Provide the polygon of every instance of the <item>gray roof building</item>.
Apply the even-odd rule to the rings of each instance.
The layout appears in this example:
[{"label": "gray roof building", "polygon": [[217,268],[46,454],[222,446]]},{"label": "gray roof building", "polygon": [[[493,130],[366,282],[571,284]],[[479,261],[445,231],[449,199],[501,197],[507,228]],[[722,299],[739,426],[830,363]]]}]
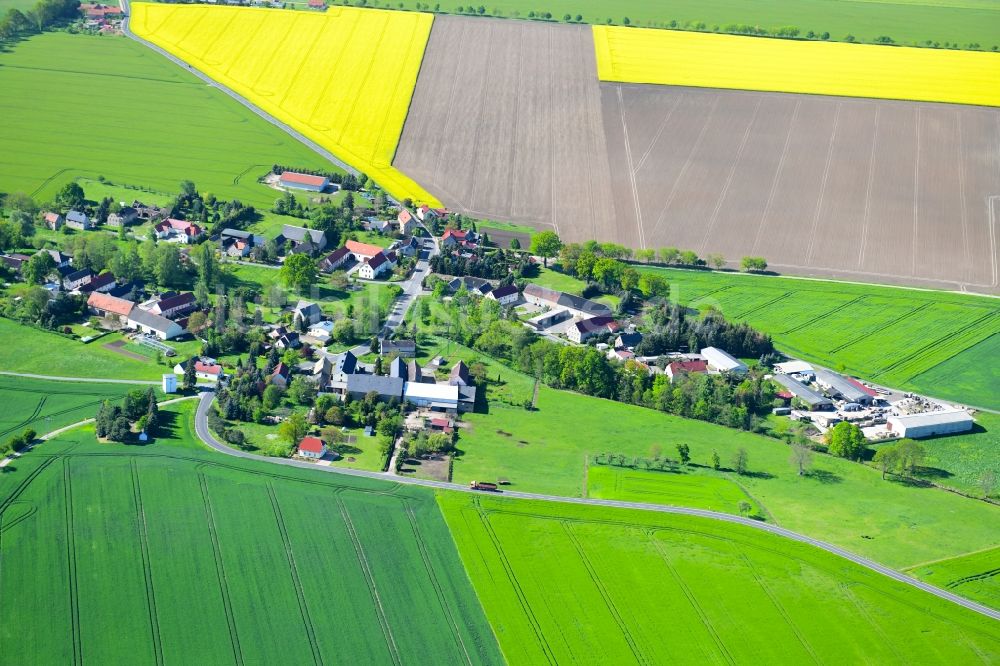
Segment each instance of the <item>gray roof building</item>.
[{"label": "gray roof building", "polygon": [[772,377],[773,381],[784,387],[794,396],[802,400],[809,406],[810,410],[829,408],[833,406],[832,401],[816,392],[802,383],[787,375],[778,374]]},{"label": "gray roof building", "polygon": [[830,394],[848,401],[861,404],[869,404],[872,400],[872,396],[853,384],[846,378],[836,373],[823,369],[815,369],[816,382],[821,386],[827,389]]},{"label": "gray roof building", "polygon": [[371,392],[376,392],[381,400],[389,400],[393,398],[401,399],[403,393],[404,381],[401,377],[389,377],[366,374],[352,374],[348,376],[346,390],[349,395],[356,398],[362,398]]}]

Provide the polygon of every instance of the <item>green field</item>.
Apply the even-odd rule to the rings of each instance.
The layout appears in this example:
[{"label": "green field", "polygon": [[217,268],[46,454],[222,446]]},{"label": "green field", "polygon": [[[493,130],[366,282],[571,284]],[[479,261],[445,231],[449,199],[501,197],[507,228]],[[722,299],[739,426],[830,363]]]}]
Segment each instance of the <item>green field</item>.
[{"label": "green field", "polygon": [[29,427],[35,430],[40,435],[94,416],[102,400],[118,401],[130,389],[146,387],[119,384],[81,383],[41,380],[0,375],[0,402],[3,406],[3,411],[0,415],[0,440],[5,440]]},{"label": "green field", "polygon": [[510,664],[562,663],[841,663],[990,663],[1000,659],[1000,626],[994,621],[854,565],[822,551],[745,527],[684,516],[443,493],[437,496],[464,563]]},{"label": "green field", "polygon": [[[467,414],[470,427],[462,430],[457,447],[464,453],[454,461],[453,480],[457,483],[508,477],[514,490],[583,497],[587,482],[587,458],[606,451],[631,456],[649,456],[653,445],[661,447],[663,454],[676,459],[676,443],[689,444],[692,464],[684,476],[722,477],[738,482],[767,512],[767,518],[782,526],[836,544],[891,566],[904,567],[1000,545],[1000,507],[938,489],[884,480],[876,469],[838,458],[816,455],[811,475],[799,476],[791,462],[791,449],[778,440],[642,408],[541,387],[536,411],[529,412],[520,407],[491,404],[489,414]],[[718,451],[723,466],[728,466],[740,446],[748,450],[750,474],[742,477],[709,469],[712,450]],[[700,506],[701,499],[675,495],[675,502]]]},{"label": "green field", "polygon": [[166,366],[158,366],[151,360],[139,361],[107,349],[103,345],[121,338],[116,335],[104,337],[90,344],[85,344],[58,334],[22,325],[8,319],[0,318],[0,340],[7,344],[0,344],[0,370],[59,376],[146,380],[159,380],[162,374],[167,371]]},{"label": "green field", "polygon": [[42,200],[52,196],[61,184],[82,177],[96,179],[102,175],[114,183],[138,186],[169,193],[178,191],[181,180],[193,180],[202,191],[268,208],[276,198],[275,191],[255,181],[276,163],[333,170],[332,166],[304,146],[226,96],[140,44],[125,38],[46,33],[18,43],[0,57],[0,114],[4,119],[0,132],[5,157],[0,163],[0,191],[22,191]]},{"label": "green field", "polygon": [[[882,35],[889,36],[897,43],[921,45],[925,40],[960,44],[978,43],[987,49],[1000,42],[1000,7],[990,0],[890,0],[886,1],[820,0],[776,0],[750,3],[736,0],[622,0],[612,3],[595,0],[499,0],[486,6],[488,13],[508,17],[529,18],[529,12],[542,13],[549,12],[555,20],[580,14],[586,23],[622,25],[627,17],[631,25],[646,27],[669,27],[672,20],[681,28],[704,22],[706,31],[732,24],[745,24],[770,29],[785,26],[798,27],[803,37],[809,30],[817,33],[830,32],[830,40],[844,40],[847,35],[854,35],[858,41],[869,42]],[[442,5],[443,12],[453,11],[453,5]]]},{"label": "green field", "polygon": [[45,622],[6,622],[0,629],[0,660],[4,663],[288,663],[501,663],[495,640],[430,491],[234,459],[199,450],[190,437],[191,404],[163,409],[175,438],[144,446],[99,445],[87,427],[45,443],[0,477],[0,508],[3,512],[1,599],[24,618],[45,617]]},{"label": "green field", "polygon": [[669,472],[622,468],[603,465],[591,465],[587,473],[587,497],[692,507],[733,514],[739,514],[738,505],[745,500],[754,507],[750,514],[762,515],[763,508],[736,482],[732,479],[706,475],[687,475]]},{"label": "green field", "polygon": [[910,575],[927,581],[939,587],[962,595],[994,608],[1000,608],[1000,548],[993,548],[964,556],[918,566],[906,571]]},{"label": "green field", "polygon": [[693,307],[715,307],[729,319],[747,322],[772,336],[777,348],[792,355],[893,387],[919,391],[930,395],[1000,410],[1000,369],[984,360],[1000,352],[1000,300],[995,298],[830,281],[640,267],[640,271],[657,271],[671,283],[671,299]]},{"label": "green field", "polygon": [[980,477],[986,470],[992,470],[998,479],[998,484],[990,494],[995,497],[1000,495],[1000,415],[982,412],[976,415],[976,424],[974,432],[930,439],[922,442],[927,453],[923,466],[926,471],[925,478],[943,486],[954,488],[976,497],[981,497],[983,492],[979,484]]}]

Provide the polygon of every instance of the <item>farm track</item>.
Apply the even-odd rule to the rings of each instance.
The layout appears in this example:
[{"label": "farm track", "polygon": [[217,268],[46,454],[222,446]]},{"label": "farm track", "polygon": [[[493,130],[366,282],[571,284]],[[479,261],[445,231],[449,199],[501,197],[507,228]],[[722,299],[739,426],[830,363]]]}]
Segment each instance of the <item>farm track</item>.
[{"label": "farm track", "polygon": [[155,592],[152,577],[148,538],[148,527],[142,497],[137,460],[133,457],[130,463],[131,476],[137,516],[137,526],[144,579],[146,590],[147,604],[154,655],[157,666],[162,666],[164,659],[157,610]]},{"label": "farm track", "polygon": [[75,535],[72,494],[72,476],[70,470],[70,461],[67,457],[62,460],[65,520],[66,526],[66,550],[69,582],[68,586],[73,650],[73,663],[78,666],[83,663],[80,620],[78,579],[77,570]]},{"label": "farm track", "polygon": [[[906,575],[896,570],[858,555],[838,546],[777,526],[733,515],[700,509],[665,505],[587,498],[578,498],[510,491],[502,493],[502,498],[515,500],[519,499],[633,509],[699,517],[742,525],[811,545],[851,561],[861,566],[902,583],[916,588],[994,619],[1000,620],[1000,610],[996,610]],[[311,469],[321,472],[383,480],[391,480],[400,485],[411,485],[476,494],[480,492],[458,484],[393,476],[388,478],[385,473],[330,467],[318,467],[312,464],[288,459],[268,459],[245,452],[232,449],[219,441],[212,435],[207,426],[207,415],[214,398],[212,393],[204,392],[201,397],[195,418],[195,431],[200,440],[212,449],[233,456],[247,459],[266,460],[272,464]]]}]

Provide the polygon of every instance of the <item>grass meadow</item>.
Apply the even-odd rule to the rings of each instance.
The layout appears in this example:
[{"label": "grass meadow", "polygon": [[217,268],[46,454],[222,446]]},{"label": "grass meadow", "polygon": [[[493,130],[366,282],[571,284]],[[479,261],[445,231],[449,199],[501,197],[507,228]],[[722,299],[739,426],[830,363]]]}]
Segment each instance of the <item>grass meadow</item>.
[{"label": "grass meadow", "polygon": [[80,428],[36,448],[0,474],[0,505],[4,519],[0,556],[6,564],[0,577],[0,597],[26,617],[47,617],[46,622],[5,623],[0,629],[0,661],[7,663],[184,663],[196,658],[199,663],[501,663],[502,658],[432,494],[425,490],[234,459],[202,450],[190,434],[193,401],[163,409],[172,436],[142,447],[97,443],[91,428]]},{"label": "grass meadow", "polygon": [[917,566],[908,570],[908,574],[931,583],[937,586],[962,595],[994,608],[1000,608],[1000,546],[959,557]]},{"label": "grass meadow", "polygon": [[771,335],[780,351],[895,388],[906,389],[982,407],[1000,409],[1000,379],[996,365],[984,361],[1000,349],[1000,305],[994,298],[843,282],[672,269],[641,268],[664,276],[671,285],[671,299],[692,307],[715,307],[730,319],[744,321]]},{"label": "grass meadow", "polygon": [[[486,7],[490,12],[501,16],[527,18],[530,12],[549,12],[556,21],[567,15],[581,15],[584,23],[622,25],[627,17],[631,26],[670,28],[672,20],[682,28],[704,23],[707,30],[732,24],[743,24],[772,29],[784,26],[797,26],[803,35],[810,30],[818,34],[829,31],[831,40],[844,40],[850,34],[860,41],[871,41],[884,34],[899,44],[920,44],[926,41],[960,44],[977,43],[988,49],[1000,42],[1000,10],[992,0],[862,0],[846,2],[842,0],[779,0],[767,3],[747,3],[740,0],[674,0],[670,1],[625,0],[609,3],[598,0],[497,0]],[[442,6],[443,11],[451,11],[453,6]]]},{"label": "grass meadow", "polygon": [[47,33],[19,42],[0,55],[0,114],[4,119],[0,132],[5,158],[0,163],[0,191],[22,191],[42,200],[52,197],[61,185],[81,177],[96,180],[100,175],[117,184],[129,184],[163,192],[177,192],[181,180],[193,180],[202,191],[268,208],[276,197],[275,191],[255,181],[276,163],[335,170],[333,166],[235,101],[140,44],[125,38]]},{"label": "grass meadow", "polygon": [[745,527],[692,517],[447,493],[437,495],[466,567],[509,664],[560,663],[989,663],[1000,658],[1000,629],[994,621],[913,588],[895,582],[822,551]]},{"label": "grass meadow", "polygon": [[[692,464],[682,476],[688,491],[672,493],[670,503],[701,507],[719,478],[740,484],[775,524],[825,540],[891,566],[904,567],[996,546],[1000,527],[1000,507],[938,489],[882,479],[877,469],[841,459],[817,454],[810,474],[800,477],[791,460],[791,449],[781,441],[700,421],[689,420],[648,409],[541,387],[538,394],[537,411],[491,402],[488,414],[467,414],[470,427],[461,430],[458,447],[463,453],[454,462],[453,479],[456,483],[508,477],[514,490],[581,497],[587,492],[588,460],[602,452],[644,457],[657,445],[665,456],[677,459],[675,444],[683,442],[689,445]],[[710,469],[712,451],[718,451],[723,467],[729,467],[738,448],[748,450],[750,474],[742,476]],[[926,445],[933,453],[934,439]]]},{"label": "grass meadow", "polygon": [[42,380],[0,375],[0,403],[5,407],[0,417],[0,440],[5,440],[29,427],[42,434],[94,416],[101,402],[105,400],[117,401],[131,389],[144,387],[119,384],[81,383]]}]

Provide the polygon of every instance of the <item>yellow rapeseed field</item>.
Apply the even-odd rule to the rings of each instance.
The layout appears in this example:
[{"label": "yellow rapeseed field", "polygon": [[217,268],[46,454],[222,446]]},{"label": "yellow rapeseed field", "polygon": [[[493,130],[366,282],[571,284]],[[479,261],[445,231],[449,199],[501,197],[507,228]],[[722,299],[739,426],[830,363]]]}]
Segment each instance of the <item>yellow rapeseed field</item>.
[{"label": "yellow rapeseed field", "polygon": [[436,206],[441,203],[391,164],[404,123],[433,20],[432,14],[334,7],[322,13],[221,6],[133,3],[131,25],[134,32],[191,64],[365,173],[397,198],[410,198]]},{"label": "yellow rapeseed field", "polygon": [[1000,106],[1000,54],[991,53],[776,39],[649,29],[593,26],[599,76],[600,80],[688,86],[773,91]]}]

